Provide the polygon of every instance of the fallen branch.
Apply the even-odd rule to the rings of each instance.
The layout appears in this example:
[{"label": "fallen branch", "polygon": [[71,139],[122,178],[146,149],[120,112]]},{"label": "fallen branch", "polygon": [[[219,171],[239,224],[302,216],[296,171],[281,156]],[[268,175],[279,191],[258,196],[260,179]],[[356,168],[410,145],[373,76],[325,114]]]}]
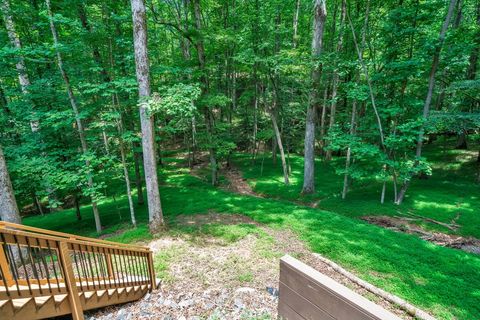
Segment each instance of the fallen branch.
[{"label": "fallen branch", "polygon": [[461,215],[460,211],[459,213],[458,211],[457,214],[451,221],[451,224],[456,224],[456,223],[460,217]]},{"label": "fallen branch", "polygon": [[459,218],[459,214],[452,220],[450,224],[438,221],[431,218],[426,217],[409,212],[405,213],[403,213],[399,211],[396,212],[401,216],[397,216],[397,217],[407,219],[409,219],[404,216],[410,216],[416,218],[417,220],[421,220],[436,224],[444,227],[452,231],[455,231],[461,227],[460,225],[455,223],[458,218]]},{"label": "fallen branch", "polygon": [[422,320],[434,320],[436,319],[424,311],[410,304],[406,301],[381,289],[376,287],[369,283],[359,278],[353,274],[344,269],[340,266],[332,261],[325,258],[319,254],[315,253],[311,253],[318,259],[329,266],[337,272],[344,276],[358,285],[382,298],[391,303],[399,306],[403,310],[412,316]]},{"label": "fallen branch", "polygon": [[407,213],[407,215],[413,216],[428,222],[430,222],[444,227],[447,228],[452,231],[456,231],[459,227],[460,229],[460,225],[454,223],[450,224],[442,222],[426,217],[418,215],[411,213]]}]

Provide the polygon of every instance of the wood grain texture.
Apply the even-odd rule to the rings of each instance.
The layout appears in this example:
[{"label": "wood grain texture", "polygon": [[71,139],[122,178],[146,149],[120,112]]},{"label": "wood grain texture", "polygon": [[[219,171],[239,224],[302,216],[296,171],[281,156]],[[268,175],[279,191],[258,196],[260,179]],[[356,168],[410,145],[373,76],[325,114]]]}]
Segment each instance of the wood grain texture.
[{"label": "wood grain texture", "polygon": [[[75,319],[84,319],[83,311],[138,300],[148,291],[158,286],[154,271],[152,252],[146,247],[132,246],[82,237],[35,228],[9,223],[0,223],[0,265],[3,281],[0,282],[0,319],[42,319],[69,314]],[[16,274],[14,281],[11,280],[13,273],[9,262],[4,252],[4,246],[20,247],[25,250],[33,248],[49,252],[45,260],[58,259],[57,268],[50,272],[57,274],[53,279],[49,271],[46,275],[33,272],[29,276]],[[77,259],[86,259],[84,255],[88,256],[88,262],[83,263]],[[40,270],[34,262],[34,270]],[[84,258],[79,258],[80,252]],[[93,257],[91,262],[89,254]]]},{"label": "wood grain texture", "polygon": [[301,262],[287,255],[280,260],[280,294],[278,311],[280,319],[342,320],[399,320],[400,318],[335,281]]}]

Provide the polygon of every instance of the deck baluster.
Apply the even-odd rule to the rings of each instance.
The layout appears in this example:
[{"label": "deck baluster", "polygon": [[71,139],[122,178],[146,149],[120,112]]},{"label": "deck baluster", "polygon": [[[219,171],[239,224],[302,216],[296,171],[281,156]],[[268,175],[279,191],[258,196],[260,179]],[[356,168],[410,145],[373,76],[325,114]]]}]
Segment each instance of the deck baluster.
[{"label": "deck baluster", "polygon": [[[120,257],[123,261],[123,269],[127,269],[122,276],[123,279],[127,279],[126,280],[127,283],[131,281],[129,281],[128,270],[127,265],[125,259],[125,252],[124,250],[120,250]],[[125,274],[126,271],[126,276]]]},{"label": "deck baluster", "polygon": [[[52,293],[52,289],[50,281],[50,273],[46,262],[43,253],[40,252],[40,255],[41,261],[44,267],[46,275],[47,284],[49,288],[50,293]],[[40,243],[37,237],[36,241],[38,246],[39,245],[40,247]],[[40,249],[39,249],[40,251],[42,250]]]},{"label": "deck baluster", "polygon": [[78,273],[78,277],[81,291],[83,291],[82,277],[81,272],[81,268],[79,268],[77,258],[77,254],[75,249],[74,247],[72,248],[73,252],[74,262]]},{"label": "deck baluster", "polygon": [[28,273],[23,257],[22,250],[19,244],[19,242],[16,235],[13,235],[15,240],[18,251],[21,264],[24,270],[27,283],[29,289],[30,295],[33,295],[30,280]]},{"label": "deck baluster", "polygon": [[79,247],[79,251],[81,256],[81,262],[84,272],[87,289],[88,290],[90,290],[90,287],[88,279],[89,276],[88,271],[88,266],[87,266],[85,257],[84,253],[82,249],[82,248],[81,244]]},{"label": "deck baluster", "polygon": [[28,256],[30,260],[30,264],[32,269],[33,274],[37,283],[39,287],[40,294],[43,294],[43,291],[42,286],[40,282],[40,279],[38,275],[37,265],[32,255],[32,248],[30,244],[30,240],[29,237],[26,237],[27,247]]},{"label": "deck baluster", "polygon": [[96,289],[95,281],[94,277],[93,268],[90,255],[87,248],[87,252],[86,252],[88,260],[88,264],[89,264],[92,277],[92,281],[94,290]]},{"label": "deck baluster", "polygon": [[47,245],[50,257],[51,263],[52,261],[52,266],[55,279],[56,279],[57,284],[57,288],[61,293],[61,288],[59,278],[58,280],[58,275],[56,270],[55,263],[53,256],[51,247],[50,242],[50,240],[47,240]]}]

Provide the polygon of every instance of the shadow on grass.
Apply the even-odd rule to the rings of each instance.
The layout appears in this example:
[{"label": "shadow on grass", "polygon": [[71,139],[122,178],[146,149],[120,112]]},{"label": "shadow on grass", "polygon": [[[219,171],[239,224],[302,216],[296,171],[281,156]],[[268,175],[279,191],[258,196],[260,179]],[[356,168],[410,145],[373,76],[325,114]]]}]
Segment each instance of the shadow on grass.
[{"label": "shadow on grass", "polygon": [[[411,235],[402,234],[380,228],[342,215],[357,216],[366,212],[370,214],[397,214],[398,207],[391,205],[379,206],[374,191],[378,186],[352,192],[345,203],[334,197],[322,200],[320,206],[342,214],[338,215],[332,212],[295,205],[291,201],[294,194],[298,197],[298,185],[283,187],[274,183],[265,192],[286,200],[274,200],[238,195],[217,189],[181,170],[176,170],[170,175],[166,169],[161,178],[167,184],[161,187],[162,201],[166,219],[172,223],[171,232],[199,232],[198,228],[176,225],[176,217],[181,216],[212,213],[245,215],[257,222],[276,228],[290,228],[315,251],[351,270],[364,279],[425,309],[440,318],[476,319],[480,313],[480,257],[460,251],[436,246]],[[89,207],[82,208],[83,220],[79,224],[72,209],[45,216],[25,219],[25,223],[39,227],[87,235],[94,235],[93,216]],[[117,203],[105,202],[100,205],[102,220],[108,233],[128,226],[129,216],[126,198],[120,198]],[[144,241],[152,239],[148,232],[146,207],[137,207],[137,216],[140,226],[115,237],[114,240],[125,242]],[[202,230],[233,241],[255,230],[254,226],[247,224],[234,231],[232,226],[216,224]],[[411,196],[403,209],[416,209],[417,213],[427,215],[433,208],[427,206],[415,208],[415,201],[432,202],[432,195],[424,192],[415,193],[417,187],[412,186]],[[469,204],[463,210],[462,217],[477,226],[471,208],[479,204],[468,198]],[[332,176],[331,168],[327,185],[336,189],[338,176]],[[257,181],[268,178],[267,173],[275,169],[265,169],[262,176],[257,176]],[[255,167],[247,175],[254,176],[259,168]],[[465,192],[455,190],[453,198]],[[300,165],[296,158],[293,165]],[[434,210],[447,210],[441,207]],[[431,179],[427,184],[434,184]],[[302,183],[299,177],[297,184]]]}]

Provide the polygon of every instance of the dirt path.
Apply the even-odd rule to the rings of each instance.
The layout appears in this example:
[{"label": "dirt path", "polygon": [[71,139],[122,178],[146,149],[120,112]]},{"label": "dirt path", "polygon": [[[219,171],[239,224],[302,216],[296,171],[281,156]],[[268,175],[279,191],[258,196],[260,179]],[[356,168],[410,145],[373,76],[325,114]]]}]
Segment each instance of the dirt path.
[{"label": "dirt path", "polygon": [[277,303],[279,267],[279,258],[285,254],[289,254],[305,262],[325,274],[404,318],[409,319],[404,313],[385,301],[372,295],[315,258],[295,234],[287,230],[275,230],[259,224],[242,215],[233,215],[212,213],[203,215],[181,216],[177,219],[177,224],[202,228],[210,224],[252,226],[253,232],[234,242],[226,242],[223,238],[202,234],[181,234],[175,237],[169,236],[162,237],[149,243],[156,257],[156,270],[161,273],[164,282],[159,290],[145,296],[142,300],[119,307],[113,307],[99,311],[90,315],[90,319],[162,319],[166,320],[223,319],[227,320],[246,319],[277,319]]},{"label": "dirt path", "polygon": [[244,195],[248,195],[256,197],[262,197],[257,193],[255,192],[248,183],[246,179],[244,179],[240,171],[234,167],[227,170],[222,172],[222,173],[228,181],[228,186],[225,187],[226,190],[236,193]]}]

